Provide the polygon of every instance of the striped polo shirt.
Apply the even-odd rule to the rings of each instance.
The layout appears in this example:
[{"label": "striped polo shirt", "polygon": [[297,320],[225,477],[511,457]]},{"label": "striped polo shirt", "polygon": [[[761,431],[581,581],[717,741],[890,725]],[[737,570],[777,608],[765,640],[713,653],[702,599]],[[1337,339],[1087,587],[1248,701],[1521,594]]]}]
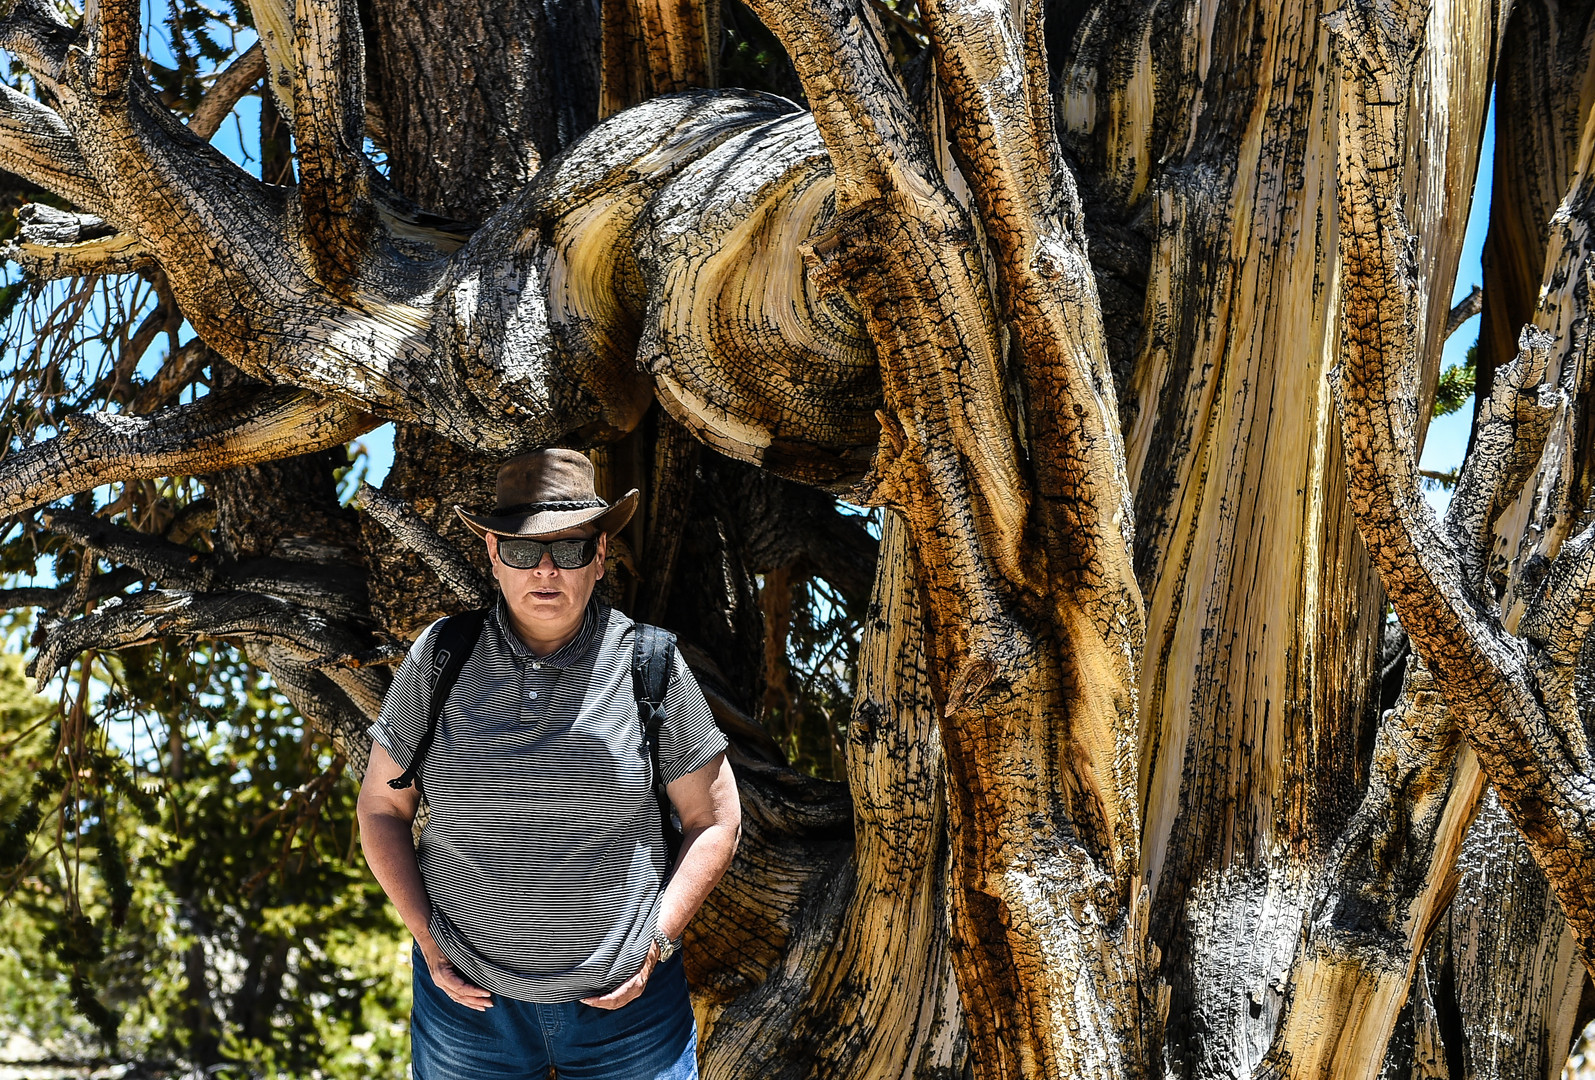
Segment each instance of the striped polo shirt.
[{"label": "striped polo shirt", "polygon": [[[429,812],[416,853],[431,905],[430,932],[464,979],[509,998],[544,1003],[568,1001],[608,991],[636,974],[648,951],[669,866],[632,682],[633,621],[594,598],[576,638],[549,657],[537,657],[511,631],[501,597],[439,718],[438,730],[419,773]],[[657,757],[666,783],[708,764],[728,747],[697,684],[677,653],[663,709]],[[406,769],[426,727],[435,623],[421,635],[398,670],[371,735]]]}]

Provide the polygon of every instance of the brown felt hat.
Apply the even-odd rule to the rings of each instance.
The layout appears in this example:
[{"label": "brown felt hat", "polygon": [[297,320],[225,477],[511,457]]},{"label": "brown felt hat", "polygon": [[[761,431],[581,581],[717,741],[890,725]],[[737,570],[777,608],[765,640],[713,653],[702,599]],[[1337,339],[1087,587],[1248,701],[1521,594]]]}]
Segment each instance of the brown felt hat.
[{"label": "brown felt hat", "polygon": [[495,511],[490,515],[471,514],[456,505],[456,512],[475,533],[484,536],[489,533],[511,536],[540,537],[591,523],[612,536],[631,519],[640,497],[635,488],[610,505],[596,495],[592,461],[577,451],[556,448],[526,453],[503,463],[497,474]]}]

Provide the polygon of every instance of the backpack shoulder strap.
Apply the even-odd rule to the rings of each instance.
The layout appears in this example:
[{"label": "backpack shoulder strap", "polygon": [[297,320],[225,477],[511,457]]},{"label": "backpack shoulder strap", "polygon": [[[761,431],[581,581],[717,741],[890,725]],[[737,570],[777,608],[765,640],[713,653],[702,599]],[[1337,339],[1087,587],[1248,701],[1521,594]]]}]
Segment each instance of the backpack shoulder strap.
[{"label": "backpack shoulder strap", "polygon": [[634,632],[634,654],[632,668],[634,691],[639,707],[639,716],[644,726],[645,736],[651,748],[655,741],[672,670],[676,639],[673,633],[653,625],[637,623]]},{"label": "backpack shoulder strap", "polygon": [[676,642],[675,635],[657,626],[637,623],[634,631],[633,682],[639,718],[652,769],[653,787],[669,864],[673,868],[685,838],[675,817],[661,773],[658,756],[658,733],[662,718],[662,709],[672,671]]},{"label": "backpack shoulder strap", "polygon": [[391,788],[401,790],[408,787],[415,781],[425,757],[434,741],[439,718],[466,662],[476,646],[485,625],[488,609],[478,609],[446,618],[435,635],[430,681],[431,686],[426,730],[407,768],[401,776],[388,782]]}]

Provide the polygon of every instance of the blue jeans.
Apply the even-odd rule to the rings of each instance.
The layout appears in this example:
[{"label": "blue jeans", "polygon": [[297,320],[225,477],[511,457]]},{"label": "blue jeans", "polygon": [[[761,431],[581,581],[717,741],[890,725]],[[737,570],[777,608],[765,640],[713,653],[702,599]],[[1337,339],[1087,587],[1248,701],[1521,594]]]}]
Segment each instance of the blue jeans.
[{"label": "blue jeans", "polygon": [[655,969],[642,995],[617,1010],[598,1009],[577,1001],[549,1004],[525,1002],[494,994],[492,1008],[480,1013],[455,1002],[436,986],[418,949],[413,950],[414,992],[411,1022],[413,1077],[423,1080],[547,1080],[551,1066],[558,1080],[698,1080],[696,1032],[682,961],[678,955]]}]

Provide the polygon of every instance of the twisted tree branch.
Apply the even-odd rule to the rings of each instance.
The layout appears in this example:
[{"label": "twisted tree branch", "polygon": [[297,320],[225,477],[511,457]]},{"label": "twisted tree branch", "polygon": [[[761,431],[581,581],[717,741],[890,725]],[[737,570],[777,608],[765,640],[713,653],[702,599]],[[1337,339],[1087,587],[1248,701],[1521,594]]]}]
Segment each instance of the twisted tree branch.
[{"label": "twisted tree branch", "polygon": [[28,204],[19,209],[17,215],[20,226],[17,240],[6,245],[0,255],[23,266],[37,276],[49,280],[84,275],[131,273],[151,267],[153,263],[148,251],[136,237],[117,231],[97,216],[67,213],[41,204]]},{"label": "twisted tree branch", "polygon": [[250,10],[268,66],[266,85],[276,102],[279,114],[292,126],[295,117],[294,98],[297,62],[295,49],[294,0],[248,0]]},{"label": "twisted tree branch", "polygon": [[[802,81],[835,172],[837,218],[809,243],[811,280],[852,297],[881,353],[883,437],[859,496],[900,510],[909,523],[933,632],[927,644],[951,782],[953,956],[974,1044],[977,1076],[1135,1076],[1144,1068],[1137,990],[1142,931],[1135,900],[1137,831],[1133,716],[1139,601],[1128,567],[1121,493],[1099,477],[1042,513],[1057,527],[1073,515],[1089,527],[1055,548],[1036,544],[1035,499],[1059,496],[1076,466],[1061,458],[1099,432],[1093,451],[1111,465],[1117,422],[1091,359],[1077,369],[1070,348],[1100,355],[1100,315],[1089,292],[1060,301],[1059,257],[1077,258],[1082,246],[1040,245],[1054,267],[1024,267],[1036,238],[1068,236],[1023,203],[1008,215],[1001,192],[1035,176],[1054,189],[1046,83],[1000,83],[989,65],[1012,61],[1023,49],[1010,7],[945,5],[933,40],[940,70],[970,74],[954,107],[966,110],[971,160],[992,175],[965,178],[1008,237],[990,240],[1015,298],[1036,281],[1036,300],[1056,305],[1056,322],[1017,302],[1011,311],[1032,319],[1037,356],[1067,360],[1042,376],[1044,401],[1072,404],[1054,475],[1033,486],[1016,435],[1000,326],[981,242],[893,75],[864,9],[848,0],[785,4],[764,0],[754,10],[782,41]],[[1056,588],[1068,597],[1060,611],[1044,599]],[[1076,1035],[1112,1031],[1100,1041]]]},{"label": "twisted tree branch", "polygon": [[92,549],[113,563],[125,564],[159,583],[200,590],[209,589],[215,583],[216,569],[211,559],[199,550],[114,525],[94,515],[77,511],[59,510],[42,514],[39,520],[43,528]]},{"label": "twisted tree branch", "polygon": [[[969,184],[997,257],[1000,315],[1016,332],[1030,431],[1027,449],[1036,475],[1036,506],[1054,579],[1055,623],[1065,655],[1092,674],[1083,680],[1070,710],[1075,739],[1091,764],[1092,782],[1115,834],[1114,871],[1126,884],[1137,871],[1137,683],[1144,636],[1143,606],[1132,563],[1133,510],[1119,419],[1079,200],[1054,128],[1039,3],[1026,3],[1024,26],[993,18],[984,0],[927,0],[921,8],[934,41],[938,75],[946,89],[953,151]],[[1025,72],[1023,96],[1012,92],[1013,72]]]},{"label": "twisted tree branch", "polygon": [[67,50],[80,39],[79,31],[66,21],[59,10],[47,0],[16,0],[0,21],[0,45],[23,60],[34,77],[42,80],[53,94],[59,89]]},{"label": "twisted tree branch", "polygon": [[357,494],[357,504],[392,534],[403,546],[416,553],[447,587],[468,607],[481,608],[491,603],[495,594],[494,589],[456,548],[432,530],[408,504],[362,482]]},{"label": "twisted tree branch", "polygon": [[[362,644],[313,608],[270,595],[241,591],[205,595],[179,590],[156,589],[126,597],[115,597],[88,615],[45,627],[46,639],[27,671],[41,682],[53,676],[76,655],[88,649],[114,651],[168,636],[234,637],[263,640],[279,638],[290,642],[310,656],[334,656],[356,651]],[[380,711],[380,688],[371,697]]]},{"label": "twisted tree branch", "polygon": [[267,556],[234,561],[221,559],[172,541],[116,525],[98,516],[71,510],[54,510],[40,517],[45,528],[94,550],[107,559],[136,569],[161,586],[208,593],[230,590],[270,594],[315,608],[326,616],[351,625],[367,624],[370,618],[363,584],[340,568]]},{"label": "twisted tree branch", "polygon": [[192,405],[172,407],[145,418],[111,413],[86,414],[67,420],[68,433],[26,449],[0,462],[0,516],[7,516],[98,485],[132,479],[196,474],[217,469],[293,456],[341,444],[377,426],[377,420],[348,405],[292,389],[272,389],[247,398],[215,393]]},{"label": "twisted tree branch", "polygon": [[[1348,490],[1361,533],[1407,632],[1556,893],[1584,950],[1586,965],[1595,963],[1595,764],[1585,748],[1569,745],[1540,700],[1528,647],[1505,630],[1472,591],[1468,562],[1450,547],[1421,494],[1413,448],[1417,445],[1418,320],[1398,178],[1401,124],[1423,5],[1357,0],[1327,18],[1342,67],[1338,190],[1344,281],[1344,340],[1332,384],[1345,436]],[[1490,497],[1479,502],[1494,505],[1493,483],[1480,483]],[[1477,551],[1476,531],[1469,529],[1470,549]]]},{"label": "twisted tree branch", "polygon": [[[87,166],[72,132],[56,111],[8,86],[0,85],[0,166],[57,195],[83,210],[102,217],[114,214],[114,207]],[[7,31],[5,22],[0,22],[0,42],[14,42],[14,34]]]},{"label": "twisted tree branch", "polygon": [[1455,548],[1473,589],[1483,596],[1495,525],[1539,461],[1547,437],[1564,395],[1544,381],[1556,342],[1555,335],[1531,325],[1523,327],[1516,359],[1497,370],[1490,396],[1479,403],[1475,427],[1475,444],[1460,472],[1445,523],[1445,531]]},{"label": "twisted tree branch", "polygon": [[1483,308],[1483,291],[1479,285],[1474,285],[1468,294],[1451,308],[1444,331],[1444,338],[1449,339],[1469,319],[1481,313]]},{"label": "twisted tree branch", "polygon": [[[0,26],[0,40],[25,57],[60,105],[60,116],[40,115],[52,138],[64,120],[99,199],[82,205],[141,242],[202,339],[252,377],[358,402],[370,413],[421,423],[456,441],[509,452],[573,437],[602,442],[630,430],[646,409],[653,389],[634,370],[638,325],[644,306],[687,320],[687,331],[728,325],[731,342],[767,341],[773,363],[794,366],[791,380],[745,379],[726,400],[705,400],[694,377],[664,396],[728,450],[814,482],[849,483],[860,474],[876,434],[871,416],[880,389],[868,346],[849,303],[809,295],[796,250],[828,211],[824,154],[772,156],[774,185],[802,183],[796,206],[755,233],[736,227],[784,196],[756,176],[727,187],[721,164],[696,176],[681,194],[694,207],[729,201],[721,257],[754,259],[769,270],[755,293],[770,299],[773,317],[726,297],[729,321],[695,304],[692,278],[664,272],[647,281],[631,258],[670,222],[642,213],[651,199],[731,137],[747,132],[744,155],[757,156],[813,129],[799,116],[784,131],[750,130],[791,104],[748,94],[659,99],[593,132],[460,248],[468,229],[424,214],[387,190],[360,154],[359,33],[350,4],[307,0],[293,18],[274,0],[254,4],[274,91],[287,75],[301,87],[291,98],[304,181],[291,192],[259,183],[224,158],[161,106],[138,71],[122,79],[114,54],[131,15],[126,5],[95,15],[82,33],[62,23],[42,0],[20,0]],[[647,355],[665,389],[679,374],[667,349]],[[64,63],[73,44],[94,58],[94,65]],[[837,396],[851,406],[828,417]]]},{"label": "twisted tree branch", "polygon": [[1321,872],[1306,937],[1294,963],[1291,994],[1256,1080],[1291,1077],[1375,1077],[1431,930],[1447,908],[1456,885],[1455,862],[1484,790],[1484,776],[1423,660],[1411,654],[1400,699],[1379,725],[1371,763],[1369,786],[1355,814],[1343,830]]},{"label": "twisted tree branch", "polygon": [[1517,628],[1521,635],[1540,649],[1531,662],[1536,683],[1550,720],[1561,740],[1560,752],[1573,761],[1593,761],[1588,721],[1595,685],[1595,651],[1589,647],[1595,623],[1595,525],[1566,543],[1553,561],[1533,602],[1528,606]]},{"label": "twisted tree branch", "polygon": [[148,415],[168,405],[199,376],[215,355],[200,339],[195,338],[177,348],[150,381],[136,391],[127,405],[127,412],[134,415]]},{"label": "twisted tree branch", "polygon": [[73,588],[61,586],[55,587],[26,587],[0,591],[0,609],[11,609],[23,607],[36,607],[51,612],[60,612],[64,606],[76,599],[93,603],[121,593],[130,586],[146,579],[146,575],[133,567],[120,566],[106,573],[93,575],[86,589],[80,597]]},{"label": "twisted tree branch", "polygon": [[244,95],[267,75],[268,67],[264,47],[257,41],[218,75],[190,117],[187,127],[204,140],[211,138]]}]

